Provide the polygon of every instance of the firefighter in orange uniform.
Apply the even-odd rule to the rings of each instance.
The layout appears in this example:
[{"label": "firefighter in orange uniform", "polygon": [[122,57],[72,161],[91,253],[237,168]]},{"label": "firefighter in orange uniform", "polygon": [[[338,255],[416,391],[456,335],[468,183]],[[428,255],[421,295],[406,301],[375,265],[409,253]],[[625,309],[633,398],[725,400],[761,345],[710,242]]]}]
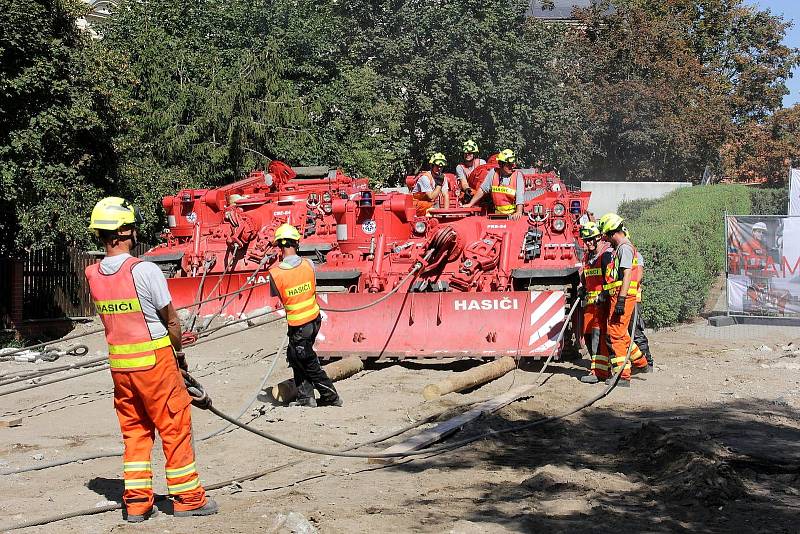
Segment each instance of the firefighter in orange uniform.
[{"label": "firefighter in orange uniform", "polygon": [[[275,231],[275,241],[281,251],[282,258],[279,264],[269,270],[270,280],[273,295],[279,297],[284,307],[288,324],[288,332],[287,359],[293,371],[295,384],[297,388],[297,399],[289,405],[296,406],[342,406],[342,402],[332,382],[321,366],[313,346],[321,325],[320,309],[316,299],[316,285],[314,268],[310,261],[301,259],[297,254],[297,250],[301,236],[294,226],[284,223]],[[320,401],[315,400],[314,389],[320,392]]]},{"label": "firefighter in orange uniform", "polygon": [[417,176],[411,191],[414,204],[417,216],[425,216],[428,210],[439,204],[441,197],[441,203],[443,208],[449,208],[449,192],[446,178],[443,171],[444,166],[447,164],[445,156],[441,153],[436,153],[431,156],[429,162],[431,167],[429,171],[424,171]]},{"label": "firefighter in orange uniform", "polygon": [[517,220],[522,217],[525,191],[524,186],[524,178],[521,172],[515,169],[516,158],[514,152],[509,149],[504,149],[497,156],[498,168],[489,170],[481,186],[466,206],[471,207],[480,202],[485,195],[490,195],[494,208],[495,214],[505,215],[512,220]]},{"label": "firefighter in orange uniform", "polygon": [[103,261],[85,268],[91,295],[104,326],[109,350],[109,363],[114,386],[114,402],[124,442],[123,466],[126,521],[142,522],[153,512],[151,453],[156,430],[161,438],[166,464],[167,488],[177,516],[198,516],[214,514],[218,509],[217,504],[207,496],[198,476],[192,442],[191,401],[179,368],[188,369],[181,350],[181,327],[162,272],[155,264],[138,260],[129,254],[138,239],[136,227],[141,221],[138,210],[122,198],[108,197],[98,202],[92,212],[90,227],[104,243],[106,255]]},{"label": "firefighter in orange uniform", "polygon": [[[646,357],[631,340],[631,323],[636,306],[640,283],[642,279],[642,270],[639,253],[628,238],[623,219],[615,213],[609,213],[600,218],[599,225],[600,231],[614,248],[612,259],[605,272],[605,283],[603,289],[609,292],[609,316],[607,330],[611,355],[611,373],[615,374],[623,367],[618,385],[625,387],[630,385],[631,365],[646,372],[648,364]],[[630,361],[623,366],[630,346]]]},{"label": "firefighter in orange uniform", "polygon": [[581,382],[592,384],[609,379],[609,351],[607,341],[608,301],[607,294],[603,291],[604,281],[604,272],[612,262],[612,254],[609,246],[604,242],[600,240],[600,231],[596,222],[590,221],[581,226],[580,235],[587,248],[588,256],[584,264],[583,273],[583,285],[585,293],[585,301],[583,321],[583,334],[586,346],[591,358],[590,373],[580,378]]}]

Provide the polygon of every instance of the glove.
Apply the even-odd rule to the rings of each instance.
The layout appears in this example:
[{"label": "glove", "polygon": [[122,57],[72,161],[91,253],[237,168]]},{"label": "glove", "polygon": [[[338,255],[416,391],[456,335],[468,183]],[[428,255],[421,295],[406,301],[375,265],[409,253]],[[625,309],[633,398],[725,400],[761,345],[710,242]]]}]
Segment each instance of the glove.
[{"label": "glove", "polygon": [[186,360],[185,353],[181,351],[176,351],[175,354],[179,369],[186,371],[188,371],[188,364]]},{"label": "glove", "polygon": [[181,371],[186,388],[191,400],[191,404],[196,407],[203,410],[207,409],[212,405],[212,401],[203,388],[187,371]]},{"label": "glove", "polygon": [[439,173],[439,174],[433,177],[435,186],[440,187],[442,187],[444,183],[444,178],[445,178],[443,173]]},{"label": "glove", "polygon": [[614,317],[622,316],[625,312],[626,296],[620,296],[617,301],[613,313]]}]

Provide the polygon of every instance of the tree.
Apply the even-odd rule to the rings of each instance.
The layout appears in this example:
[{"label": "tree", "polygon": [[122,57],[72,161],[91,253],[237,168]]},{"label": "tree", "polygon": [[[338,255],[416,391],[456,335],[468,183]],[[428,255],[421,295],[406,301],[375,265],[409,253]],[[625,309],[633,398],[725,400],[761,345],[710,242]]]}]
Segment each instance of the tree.
[{"label": "tree", "polygon": [[762,123],[750,121],[743,125],[723,148],[722,154],[723,176],[734,181],[753,183],[763,183],[773,187],[786,185],[789,166],[800,161],[800,104],[790,108],[779,110]]},{"label": "tree", "polygon": [[109,187],[116,174],[118,159],[112,140],[119,131],[124,104],[112,97],[125,72],[118,69],[114,57],[97,48],[90,39],[75,27],[75,20],[83,5],[56,0],[6,0],[0,12],[0,254],[9,254],[25,248],[39,248],[55,243],[75,244],[88,242],[90,235],[86,228],[91,207]]}]

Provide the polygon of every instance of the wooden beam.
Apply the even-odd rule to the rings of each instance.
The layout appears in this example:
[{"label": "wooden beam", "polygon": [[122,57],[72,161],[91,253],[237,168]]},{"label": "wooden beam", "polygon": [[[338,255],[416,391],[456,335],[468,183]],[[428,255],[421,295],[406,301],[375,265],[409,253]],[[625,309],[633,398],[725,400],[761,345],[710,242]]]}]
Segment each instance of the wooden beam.
[{"label": "wooden beam", "polygon": [[[405,441],[392,446],[381,452],[390,454],[408,452],[421,449],[439,441],[462,428],[466,424],[490,413],[494,412],[507,405],[528,395],[537,385],[522,385],[494,398],[479,404],[465,413],[443,422],[436,426],[413,436]],[[394,458],[370,458],[367,463],[392,463]]]}]

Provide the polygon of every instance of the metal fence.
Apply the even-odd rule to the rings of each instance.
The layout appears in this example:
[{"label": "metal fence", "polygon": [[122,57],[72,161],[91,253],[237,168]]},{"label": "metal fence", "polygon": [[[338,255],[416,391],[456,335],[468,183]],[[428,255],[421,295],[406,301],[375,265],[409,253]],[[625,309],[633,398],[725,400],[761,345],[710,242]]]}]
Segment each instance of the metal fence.
[{"label": "metal fence", "polygon": [[[27,321],[93,316],[95,312],[84,273],[85,268],[103,257],[103,253],[62,247],[44,249],[28,251],[15,258],[0,258],[0,318],[4,329],[10,328],[12,321],[12,310],[21,306],[22,312],[21,319]],[[22,269],[21,288],[15,288],[13,281],[15,269]],[[138,256],[150,247],[141,243],[133,252]]]}]

